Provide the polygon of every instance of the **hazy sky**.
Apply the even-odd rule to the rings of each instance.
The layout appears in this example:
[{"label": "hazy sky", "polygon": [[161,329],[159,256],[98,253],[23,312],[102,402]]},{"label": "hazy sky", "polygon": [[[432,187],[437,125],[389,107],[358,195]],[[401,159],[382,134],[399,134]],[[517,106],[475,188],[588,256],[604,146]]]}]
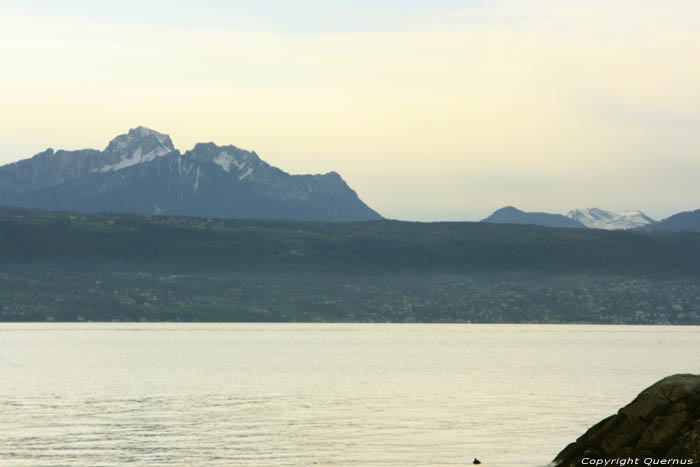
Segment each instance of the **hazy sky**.
[{"label": "hazy sky", "polygon": [[184,152],[197,142],[210,141],[255,150],[266,161],[290,173],[339,172],[364,201],[386,217],[410,220],[476,220],[507,204],[529,211],[565,212],[576,207],[599,207],[614,210],[639,209],[656,218],[700,207],[700,1],[590,0],[419,1],[415,0],[292,1],[129,1],[0,1],[0,165],[25,158],[47,149],[104,148],[112,137],[140,124],[170,134],[176,147]]}]

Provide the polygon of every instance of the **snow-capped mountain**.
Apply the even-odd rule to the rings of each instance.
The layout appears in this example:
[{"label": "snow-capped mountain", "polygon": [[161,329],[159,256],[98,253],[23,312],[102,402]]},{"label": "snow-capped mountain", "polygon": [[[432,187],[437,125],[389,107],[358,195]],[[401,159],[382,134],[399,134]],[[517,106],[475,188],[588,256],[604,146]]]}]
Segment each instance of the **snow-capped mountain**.
[{"label": "snow-capped mountain", "polygon": [[102,211],[231,218],[342,221],[381,219],[380,215],[365,205],[336,172],[320,175],[291,175],[266,163],[255,153],[232,146],[218,146],[213,143],[198,143],[193,149],[182,154],[176,149],[168,135],[143,127],[138,127],[113,139],[103,151],[90,149],[71,151],[49,149],[31,158],[0,167],[0,204],[43,209],[92,212]]},{"label": "snow-capped mountain", "polygon": [[593,228],[611,230],[617,230],[638,228],[656,222],[639,210],[618,213],[597,208],[573,209],[568,212],[567,216],[572,219],[577,220],[589,228]]},{"label": "snow-capped mountain", "polygon": [[92,171],[106,172],[119,170],[134,165],[150,161],[176,150],[169,136],[141,126],[138,127],[130,130],[127,134],[119,135],[111,141],[103,153],[102,161],[103,163],[100,168]]}]

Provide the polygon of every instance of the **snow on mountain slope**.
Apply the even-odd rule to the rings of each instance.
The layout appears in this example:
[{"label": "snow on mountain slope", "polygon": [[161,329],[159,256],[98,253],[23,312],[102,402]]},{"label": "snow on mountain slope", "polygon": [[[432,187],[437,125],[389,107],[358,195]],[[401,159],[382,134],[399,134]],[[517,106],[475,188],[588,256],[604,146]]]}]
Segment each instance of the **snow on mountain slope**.
[{"label": "snow on mountain slope", "polygon": [[103,151],[91,150],[66,151],[49,149],[30,158],[0,167],[0,201],[7,205],[53,210],[93,212],[130,212],[142,214],[181,215],[230,218],[337,221],[356,221],[381,219],[380,215],[367,206],[337,173],[331,172],[321,175],[292,175],[268,164],[255,153],[231,145],[219,146],[213,143],[199,143],[191,150],[181,153],[174,146],[168,135],[140,126],[114,138]]},{"label": "snow on mountain slope", "polygon": [[175,150],[172,142],[169,136],[147,128],[141,126],[130,130],[127,134],[119,135],[110,142],[104,152],[104,165],[98,169],[92,171],[107,172],[120,170],[138,164],[151,161],[157,158],[165,155]]},{"label": "snow on mountain slope", "polygon": [[597,208],[573,209],[568,212],[567,216],[572,219],[577,220],[589,228],[593,228],[611,230],[619,230],[637,228],[656,222],[639,210],[629,211],[618,213]]}]

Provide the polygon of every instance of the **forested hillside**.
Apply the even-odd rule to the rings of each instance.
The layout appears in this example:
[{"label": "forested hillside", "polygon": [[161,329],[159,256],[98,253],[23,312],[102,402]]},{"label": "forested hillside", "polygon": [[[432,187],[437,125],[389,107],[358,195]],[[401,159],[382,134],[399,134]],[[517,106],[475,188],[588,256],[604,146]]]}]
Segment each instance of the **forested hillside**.
[{"label": "forested hillside", "polygon": [[477,223],[415,223],[392,221],[337,223],[223,220],[185,217],[55,213],[5,207],[0,214],[0,320],[117,320],[296,321],[414,321],[700,323],[700,234],[607,231]]}]

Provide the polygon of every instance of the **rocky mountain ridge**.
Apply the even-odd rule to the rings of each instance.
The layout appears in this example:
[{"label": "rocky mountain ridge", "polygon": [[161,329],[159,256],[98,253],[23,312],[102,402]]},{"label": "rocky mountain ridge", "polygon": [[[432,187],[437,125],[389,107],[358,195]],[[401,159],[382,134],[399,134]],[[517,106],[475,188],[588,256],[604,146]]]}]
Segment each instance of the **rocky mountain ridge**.
[{"label": "rocky mountain ridge", "polygon": [[266,163],[255,153],[231,145],[219,146],[213,143],[199,143],[183,154],[176,149],[168,135],[143,127],[137,127],[113,139],[103,151],[91,149],[69,151],[49,149],[31,158],[0,167],[0,204],[42,209],[90,212],[122,212],[231,218],[348,221],[381,219],[380,215],[367,206],[336,172],[319,175],[291,175]]}]

